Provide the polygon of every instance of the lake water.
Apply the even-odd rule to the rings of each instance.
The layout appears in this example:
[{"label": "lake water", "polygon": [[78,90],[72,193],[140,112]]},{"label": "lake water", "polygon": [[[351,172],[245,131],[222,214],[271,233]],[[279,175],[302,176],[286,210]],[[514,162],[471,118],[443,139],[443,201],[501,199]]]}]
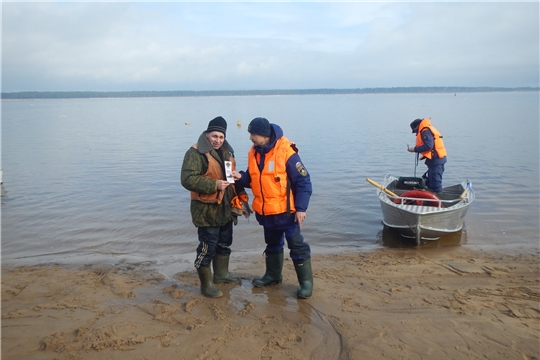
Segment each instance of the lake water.
[{"label": "lake water", "polygon": [[[2,199],[2,265],[7,266],[53,263],[72,264],[135,262],[151,262],[167,276],[192,265],[198,240],[189,212],[189,193],[180,185],[179,176],[184,153],[193,144],[212,118],[221,115],[228,120],[227,138],[234,148],[239,168],[246,169],[247,152],[251,145],[246,128],[251,119],[260,115],[280,125],[289,139],[297,143],[302,159],[311,175],[314,191],[302,232],[315,253],[341,251],[369,251],[382,246],[406,247],[412,245],[389,236],[382,224],[382,215],[375,188],[364,180],[368,177],[380,183],[386,173],[402,176],[422,175],[426,169],[422,161],[415,169],[415,155],[407,152],[406,147],[416,142],[408,124],[418,117],[432,117],[432,124],[442,133],[449,156],[443,180],[445,186],[470,179],[477,196],[467,215],[463,231],[424,245],[417,249],[458,245],[512,251],[538,251],[539,242],[539,92],[498,92],[494,93],[328,95],[46,100],[2,100],[2,158],[3,180],[7,196]],[[264,249],[262,230],[253,216],[248,220],[241,218],[234,230],[233,256],[249,253],[261,254]]]}]

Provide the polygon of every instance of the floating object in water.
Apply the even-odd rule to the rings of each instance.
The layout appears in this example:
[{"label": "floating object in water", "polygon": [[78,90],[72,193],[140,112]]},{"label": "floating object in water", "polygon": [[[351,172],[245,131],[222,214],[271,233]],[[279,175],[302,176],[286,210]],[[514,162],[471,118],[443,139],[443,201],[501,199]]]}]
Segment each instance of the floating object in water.
[{"label": "floating object in water", "polygon": [[4,187],[3,184],[3,171],[4,170],[0,169],[0,194],[2,198],[6,197],[7,192]]},{"label": "floating object in water", "polygon": [[190,122],[185,122],[185,125],[190,125]]},{"label": "floating object in water", "polygon": [[237,123],[237,127],[241,127],[242,124],[240,120],[238,120]]}]

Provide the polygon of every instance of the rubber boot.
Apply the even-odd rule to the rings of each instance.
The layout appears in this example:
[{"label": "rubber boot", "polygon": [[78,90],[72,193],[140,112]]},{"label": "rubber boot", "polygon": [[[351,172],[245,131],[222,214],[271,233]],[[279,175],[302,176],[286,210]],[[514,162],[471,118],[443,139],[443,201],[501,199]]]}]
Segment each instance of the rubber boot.
[{"label": "rubber boot", "polygon": [[241,283],[241,278],[230,274],[228,269],[229,263],[230,254],[216,254],[213,259],[212,262],[214,272],[213,279],[213,284],[230,283]]},{"label": "rubber boot", "polygon": [[283,251],[276,253],[265,253],[266,271],[262,277],[253,279],[252,284],[256,287],[264,287],[276,284],[282,283],[282,272],[284,256]]},{"label": "rubber boot", "polygon": [[201,284],[200,289],[201,287],[201,293],[205,296],[212,298],[217,298],[223,296],[222,291],[215,287],[212,281],[212,275],[211,270],[209,265],[205,267],[201,267],[197,268],[197,270],[200,280]]},{"label": "rubber boot", "polygon": [[294,261],[294,265],[297,275],[300,286],[297,291],[297,298],[304,299],[311,297],[313,289],[313,280],[311,264],[311,259],[300,261]]}]

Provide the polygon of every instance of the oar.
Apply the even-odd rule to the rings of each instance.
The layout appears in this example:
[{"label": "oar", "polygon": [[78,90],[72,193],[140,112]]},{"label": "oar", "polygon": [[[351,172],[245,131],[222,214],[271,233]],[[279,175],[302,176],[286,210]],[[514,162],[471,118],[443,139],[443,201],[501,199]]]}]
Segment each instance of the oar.
[{"label": "oar", "polygon": [[461,194],[460,199],[461,200],[463,200],[468,192],[470,188],[470,183],[467,183],[467,186],[463,193]]},{"label": "oar", "polygon": [[366,181],[388,194],[395,197],[399,197],[398,195],[385,188],[379,184],[372,180],[368,178],[366,178]]}]

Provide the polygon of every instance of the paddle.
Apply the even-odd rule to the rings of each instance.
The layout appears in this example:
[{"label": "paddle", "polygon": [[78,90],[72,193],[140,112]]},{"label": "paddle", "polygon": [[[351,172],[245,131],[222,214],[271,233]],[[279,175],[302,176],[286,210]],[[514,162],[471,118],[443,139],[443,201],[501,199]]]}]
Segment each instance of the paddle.
[{"label": "paddle", "polygon": [[385,188],[379,184],[372,180],[368,178],[366,178],[366,181],[388,194],[395,197],[399,197],[398,195]]},{"label": "paddle", "polygon": [[463,200],[465,197],[470,188],[470,184],[468,181],[466,189],[463,192],[460,197],[460,200]]}]

